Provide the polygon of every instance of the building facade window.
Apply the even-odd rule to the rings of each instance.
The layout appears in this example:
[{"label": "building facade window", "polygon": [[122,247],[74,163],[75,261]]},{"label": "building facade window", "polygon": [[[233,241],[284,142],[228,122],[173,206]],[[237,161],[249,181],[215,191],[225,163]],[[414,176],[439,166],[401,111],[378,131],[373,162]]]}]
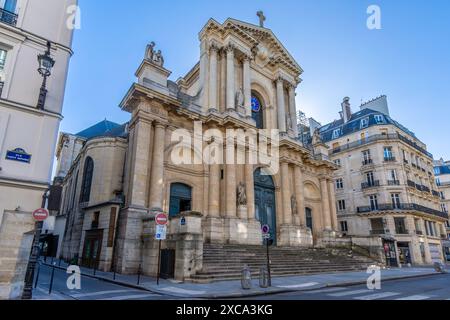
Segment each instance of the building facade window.
[{"label": "building facade window", "polygon": [[390,161],[388,160],[393,160],[394,158],[392,150],[392,147],[384,147],[384,159]]},{"label": "building facade window", "polygon": [[348,225],[347,221],[341,221],[340,223],[342,233],[343,232],[348,232]]},{"label": "building facade window", "polygon": [[366,118],[361,119],[360,128],[361,129],[367,128],[369,125],[369,119],[368,117]]},{"label": "building facade window", "polygon": [[337,206],[338,211],[342,211],[341,212],[346,210],[346,204],[345,200],[338,200],[337,205]]},{"label": "building facade window", "polygon": [[441,208],[442,212],[447,213],[448,213],[448,209],[446,205],[447,204],[442,203],[441,206]]},{"label": "building facade window", "polygon": [[91,157],[87,157],[85,161],[84,171],[83,176],[81,192],[80,197],[80,203],[86,203],[90,201],[91,188],[94,170],[94,162],[92,158]]},{"label": "building facade window", "polygon": [[375,182],[374,177],[374,173],[372,172],[367,172],[366,175],[367,182],[368,186],[374,186]]},{"label": "building facade window", "polygon": [[336,128],[333,132],[332,139],[336,139],[339,138],[340,134],[341,136],[341,130],[339,127],[337,130]]},{"label": "building facade window", "polygon": [[0,3],[1,4],[3,9],[9,12],[14,13],[15,13],[17,2],[17,0],[2,0]]},{"label": "building facade window", "polygon": [[396,234],[406,234],[408,233],[406,227],[405,223],[405,219],[403,218],[394,218],[394,219]]},{"label": "building facade window", "polygon": [[341,160],[339,159],[335,159],[337,160],[334,160],[335,165],[339,166],[340,168],[341,166]]},{"label": "building facade window", "polygon": [[0,49],[0,71],[3,71],[5,67],[7,55],[7,51],[3,49]]},{"label": "building facade window", "polygon": [[370,204],[371,210],[378,210],[378,199],[377,195],[371,195],[369,199],[370,200]]},{"label": "building facade window", "polygon": [[364,150],[366,151],[362,151],[363,165],[367,165],[372,163],[371,154],[370,150]]},{"label": "building facade window", "polygon": [[401,207],[400,195],[396,193],[395,194],[391,194],[391,198],[393,209],[400,209]]},{"label": "building facade window", "polygon": [[384,119],[382,115],[375,115],[374,118],[375,118],[375,122],[378,124],[383,123],[384,121]]},{"label": "building facade window", "polygon": [[342,178],[338,179],[336,181],[336,189],[339,190],[340,190],[344,189],[344,185],[343,180]]}]

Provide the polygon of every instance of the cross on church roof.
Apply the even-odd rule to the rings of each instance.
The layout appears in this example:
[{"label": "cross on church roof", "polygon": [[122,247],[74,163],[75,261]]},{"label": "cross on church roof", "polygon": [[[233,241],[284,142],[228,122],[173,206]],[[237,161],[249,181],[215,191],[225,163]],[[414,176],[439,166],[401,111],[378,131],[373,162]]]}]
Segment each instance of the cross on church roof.
[{"label": "cross on church roof", "polygon": [[259,21],[260,27],[264,27],[264,23],[266,19],[266,17],[264,15],[263,11],[258,11],[257,14],[258,18],[259,16]]}]

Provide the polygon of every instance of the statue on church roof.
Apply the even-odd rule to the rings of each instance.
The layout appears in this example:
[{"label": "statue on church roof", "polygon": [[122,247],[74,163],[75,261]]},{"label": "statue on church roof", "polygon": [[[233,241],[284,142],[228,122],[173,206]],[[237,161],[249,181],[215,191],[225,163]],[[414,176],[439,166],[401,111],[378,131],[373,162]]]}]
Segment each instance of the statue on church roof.
[{"label": "statue on church roof", "polygon": [[314,132],[312,140],[312,144],[314,145],[319,144],[323,142],[320,134],[319,128],[317,128]]},{"label": "statue on church roof", "polygon": [[264,27],[264,23],[266,19],[266,17],[264,15],[263,11],[259,11],[258,10],[257,15],[259,18],[259,23],[260,27]]},{"label": "statue on church roof", "polygon": [[153,61],[154,55],[155,42],[152,41],[152,42],[148,44],[146,48],[145,59],[150,60],[148,61]]},{"label": "statue on church roof", "polygon": [[157,50],[159,51],[155,54],[154,61],[154,63],[159,66],[162,67],[164,66],[164,58],[163,58],[161,50]]}]

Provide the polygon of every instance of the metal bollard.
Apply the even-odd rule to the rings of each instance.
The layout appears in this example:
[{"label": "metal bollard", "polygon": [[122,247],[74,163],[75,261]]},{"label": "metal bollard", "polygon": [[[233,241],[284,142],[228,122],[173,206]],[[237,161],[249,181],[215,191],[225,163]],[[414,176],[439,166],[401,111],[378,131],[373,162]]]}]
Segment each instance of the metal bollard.
[{"label": "metal bollard", "polygon": [[242,270],[241,279],[241,283],[242,289],[247,290],[251,289],[252,285],[251,280],[252,280],[251,275],[251,271],[248,265],[244,265],[244,267]]},{"label": "metal bollard", "polygon": [[138,285],[140,285],[140,281],[141,271],[141,265],[139,265],[138,272],[137,286]]},{"label": "metal bollard", "polygon": [[96,270],[97,272],[96,268],[97,270],[97,266],[95,263],[94,266],[93,275],[96,276]]},{"label": "metal bollard", "polygon": [[269,286],[269,276],[268,269],[265,267],[261,267],[260,270],[259,282],[259,286],[262,288],[268,288]]},{"label": "metal bollard", "polygon": [[116,280],[116,268],[114,265],[113,272],[113,280]]},{"label": "metal bollard", "polygon": [[40,272],[40,268],[41,264],[38,262],[37,264],[38,268],[37,270],[35,283],[34,288],[38,287],[37,286]]},{"label": "metal bollard", "polygon": [[49,289],[49,295],[51,294],[53,285],[54,276],[55,268],[55,264],[57,263],[53,264],[52,269],[50,284]]}]

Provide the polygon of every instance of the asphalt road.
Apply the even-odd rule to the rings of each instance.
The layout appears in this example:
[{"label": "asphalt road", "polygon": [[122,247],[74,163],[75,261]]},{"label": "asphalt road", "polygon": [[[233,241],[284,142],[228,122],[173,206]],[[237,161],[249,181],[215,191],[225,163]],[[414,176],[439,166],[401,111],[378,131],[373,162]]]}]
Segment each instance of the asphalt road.
[{"label": "asphalt road", "polygon": [[54,282],[53,280],[52,294],[48,296],[51,276],[51,268],[46,266],[41,266],[38,281],[38,286],[33,292],[33,299],[40,300],[164,300],[173,299],[173,297],[161,295],[146,291],[122,286],[88,277],[82,276],[81,281],[81,290],[69,290],[66,283],[69,275],[55,267]]},{"label": "asphalt road", "polygon": [[342,287],[328,288],[311,291],[298,292],[278,294],[259,297],[249,298],[256,300],[356,300],[354,301],[374,300],[450,300],[450,274],[437,275],[424,277],[382,282],[381,285],[381,290],[369,290],[366,285]]}]

